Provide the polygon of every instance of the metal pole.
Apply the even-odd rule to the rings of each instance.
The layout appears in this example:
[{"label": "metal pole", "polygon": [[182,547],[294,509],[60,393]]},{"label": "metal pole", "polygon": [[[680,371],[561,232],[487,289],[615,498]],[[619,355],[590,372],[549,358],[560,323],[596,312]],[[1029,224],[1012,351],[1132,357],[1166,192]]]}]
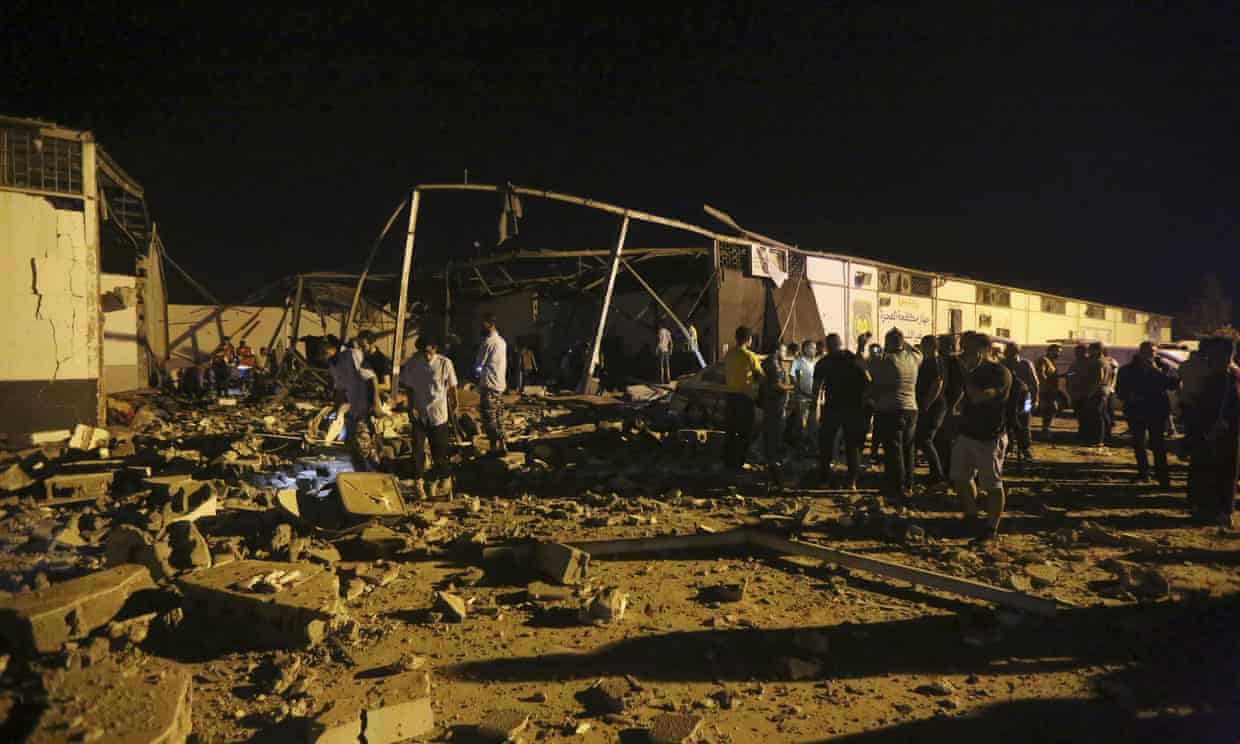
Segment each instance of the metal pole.
[{"label": "metal pole", "polygon": [[683,335],[690,343],[701,368],[705,368],[706,364],[698,348],[693,343],[688,329],[673,311],[658,294],[630,264],[626,259],[622,261],[624,267],[652,297],[658,305],[676,325]]},{"label": "metal pole", "polygon": [[293,301],[293,312],[291,324],[291,330],[290,349],[296,352],[299,335],[302,305],[304,279],[300,274],[297,278],[297,283]]},{"label": "metal pole", "polygon": [[597,364],[601,343],[612,298],[617,274],[630,220],[626,213],[622,221],[614,249],[612,253],[606,289],[601,308],[598,322],[589,358],[582,372],[578,387],[578,393],[585,393],[588,388],[588,383]]},{"label": "metal pole", "polygon": [[404,326],[409,282],[412,262],[416,227],[420,197],[420,190],[414,189],[411,196],[408,226],[402,269],[394,339],[392,363],[397,373],[392,375],[391,389],[395,390],[396,380],[399,376],[398,372],[402,363],[402,349],[405,332]]},{"label": "metal pole", "polygon": [[444,276],[445,307],[444,316],[443,336],[440,340],[441,348],[446,348],[450,334],[452,304],[452,300],[450,284],[451,270],[451,261],[449,260],[445,267]]},{"label": "metal pole", "polygon": [[342,340],[347,337],[355,315],[364,284],[367,278],[373,261],[382,241],[390,229],[398,215],[403,209],[406,202],[402,200],[391,215],[373,244],[365,264],[361,275],[358,280],[347,315],[343,318],[340,336]]}]

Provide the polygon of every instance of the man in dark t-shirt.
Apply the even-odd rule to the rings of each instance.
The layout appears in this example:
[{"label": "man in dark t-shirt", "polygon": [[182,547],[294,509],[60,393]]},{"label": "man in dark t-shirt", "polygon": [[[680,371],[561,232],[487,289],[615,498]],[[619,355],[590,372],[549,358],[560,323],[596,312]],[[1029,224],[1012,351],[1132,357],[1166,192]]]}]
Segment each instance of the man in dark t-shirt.
[{"label": "man in dark t-shirt", "polygon": [[376,377],[376,383],[383,389],[389,385],[393,369],[390,359],[377,347],[375,334],[369,330],[363,330],[358,336],[364,356],[366,366],[374,372]]},{"label": "man in dark t-shirt", "polygon": [[940,459],[944,472],[949,474],[952,448],[956,436],[958,425],[959,404],[963,393],[964,370],[960,360],[959,336],[955,334],[943,334],[938,337],[938,355],[943,363],[943,388],[942,392],[945,408],[944,419],[935,437],[935,447]]},{"label": "man in dark t-shirt", "polygon": [[[972,333],[965,336],[961,358],[964,370],[964,392],[960,405],[959,432],[952,452],[951,479],[962,503],[967,529],[983,542],[995,539],[1005,506],[1005,495],[1002,479],[1003,460],[1006,449],[1007,413],[1012,381],[1012,373],[992,358],[991,341],[987,335]],[[979,518],[978,492],[985,492],[987,518],[984,524]]]},{"label": "man in dark t-shirt", "polygon": [[926,458],[930,473],[930,489],[946,490],[946,474],[934,441],[945,418],[947,409],[944,388],[946,372],[946,361],[938,355],[936,336],[926,335],[921,342],[923,360],[918,372],[916,384],[916,395],[919,412],[916,430],[916,442]]},{"label": "man in dark t-shirt", "polygon": [[859,469],[859,458],[868,426],[863,397],[870,377],[859,357],[842,346],[842,337],[833,333],[827,337],[827,353],[815,364],[813,398],[824,400],[819,428],[819,455],[820,477],[824,483],[831,483],[836,435],[842,430],[848,473],[847,487],[855,490]]}]

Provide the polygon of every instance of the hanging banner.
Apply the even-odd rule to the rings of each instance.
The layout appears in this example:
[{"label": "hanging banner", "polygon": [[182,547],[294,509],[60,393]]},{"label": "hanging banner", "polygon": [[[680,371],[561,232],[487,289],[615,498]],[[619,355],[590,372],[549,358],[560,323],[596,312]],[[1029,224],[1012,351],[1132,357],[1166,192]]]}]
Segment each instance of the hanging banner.
[{"label": "hanging banner", "polygon": [[766,277],[772,279],[776,287],[781,287],[789,275],[783,268],[786,250],[775,247],[768,247],[755,243],[750,245],[750,275],[756,277]]}]

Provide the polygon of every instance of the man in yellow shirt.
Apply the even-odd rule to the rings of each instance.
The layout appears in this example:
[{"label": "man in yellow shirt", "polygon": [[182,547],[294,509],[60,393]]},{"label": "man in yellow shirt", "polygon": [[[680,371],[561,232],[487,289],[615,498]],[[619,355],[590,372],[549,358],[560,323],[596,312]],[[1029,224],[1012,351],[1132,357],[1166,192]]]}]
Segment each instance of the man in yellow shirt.
[{"label": "man in yellow shirt", "polygon": [[727,393],[724,456],[724,465],[739,470],[743,468],[754,424],[755,414],[756,385],[763,375],[760,358],[751,350],[752,332],[747,326],[740,326],[735,331],[736,346],[727,352],[723,360]]}]

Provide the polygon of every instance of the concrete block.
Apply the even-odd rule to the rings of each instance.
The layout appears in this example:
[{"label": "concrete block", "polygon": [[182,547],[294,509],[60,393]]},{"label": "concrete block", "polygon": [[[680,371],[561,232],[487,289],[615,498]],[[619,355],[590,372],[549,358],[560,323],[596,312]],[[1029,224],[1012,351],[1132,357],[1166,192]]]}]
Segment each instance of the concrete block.
[{"label": "concrete block", "polygon": [[32,432],[27,435],[27,440],[31,446],[37,446],[47,444],[57,444],[65,442],[71,439],[73,433],[69,430],[65,429],[60,429],[56,430],[47,430]]},{"label": "concrete block", "polygon": [[585,578],[589,560],[589,554],[567,545],[556,543],[539,543],[534,547],[533,560],[534,569],[553,582],[561,584],[571,584],[580,582]]},{"label": "concrete block", "polygon": [[530,718],[529,714],[522,711],[510,709],[506,709],[493,712],[487,715],[477,727],[476,738],[479,742],[500,744],[500,743],[517,741],[523,731],[529,726]]},{"label": "concrete block", "polygon": [[80,669],[54,671],[43,677],[49,706],[26,742],[30,744],[49,744],[67,741],[94,741],[112,744],[184,744],[192,732],[192,685],[189,670],[177,664],[154,657],[141,657],[141,662],[125,664],[112,658]]},{"label": "concrete block", "polygon": [[210,546],[192,521],[181,521],[170,525],[168,529],[169,541],[172,549],[171,562],[175,568],[187,570],[211,567],[212,561]]},{"label": "concrete block", "polygon": [[105,429],[80,424],[75,427],[69,441],[69,448],[77,450],[92,450],[108,446],[111,438],[109,432]]},{"label": "concrete block", "polygon": [[526,592],[527,598],[532,601],[543,602],[565,601],[571,599],[573,595],[573,588],[564,586],[555,586],[542,582],[532,582],[527,585]]},{"label": "concrete block", "polygon": [[47,478],[44,482],[47,504],[62,504],[96,500],[107,496],[114,479],[114,471],[92,473],[62,474]]},{"label": "concrete block", "polygon": [[176,573],[170,561],[172,553],[171,546],[165,541],[157,541],[148,533],[132,525],[119,525],[108,532],[104,546],[105,565],[114,566],[125,564],[136,564],[146,567],[155,580],[163,580],[171,577]]},{"label": "concrete block", "polygon": [[337,475],[337,486],[343,511],[353,517],[368,518],[398,515],[405,513],[405,504],[400,492],[397,478],[390,473],[348,472]]},{"label": "concrete block", "polygon": [[460,596],[452,593],[439,591],[435,595],[434,610],[444,614],[446,620],[455,623],[463,622],[466,618],[468,613],[468,606]]},{"label": "concrete block", "polygon": [[626,708],[626,696],[631,690],[631,685],[627,680],[620,678],[605,678],[597,681],[581,693],[580,698],[589,712],[600,715],[612,713],[623,713]]},{"label": "concrete block", "polygon": [[0,491],[15,491],[20,490],[34,484],[36,481],[28,475],[22,467],[20,463],[15,462],[0,470]]},{"label": "concrete block", "polygon": [[686,744],[695,740],[702,725],[702,717],[686,713],[664,713],[655,717],[647,734],[650,744]]},{"label": "concrete block", "polygon": [[370,560],[389,559],[410,548],[410,536],[381,525],[370,525],[350,539],[337,543],[341,555],[351,560]]},{"label": "concrete block", "polygon": [[307,741],[311,744],[333,744],[365,741],[369,744],[390,744],[430,734],[435,729],[430,694],[430,674],[426,669],[371,679],[348,678],[332,682],[332,699],[324,709],[309,720]]},{"label": "concrete block", "polygon": [[126,564],[55,584],[45,589],[21,593],[0,595],[0,632],[15,649],[46,653],[58,651],[68,640],[86,635],[109,622],[118,612],[133,592],[154,587],[150,574],[144,566]]},{"label": "concrete block", "polygon": [[[341,611],[338,579],[333,572],[315,564],[248,560],[241,560],[195,572],[178,579],[177,584],[185,598],[186,617],[214,628],[242,643],[256,647],[277,648],[302,648],[315,645],[322,639],[328,625]],[[269,575],[280,575],[279,581],[266,583],[266,592],[255,581]]]}]

